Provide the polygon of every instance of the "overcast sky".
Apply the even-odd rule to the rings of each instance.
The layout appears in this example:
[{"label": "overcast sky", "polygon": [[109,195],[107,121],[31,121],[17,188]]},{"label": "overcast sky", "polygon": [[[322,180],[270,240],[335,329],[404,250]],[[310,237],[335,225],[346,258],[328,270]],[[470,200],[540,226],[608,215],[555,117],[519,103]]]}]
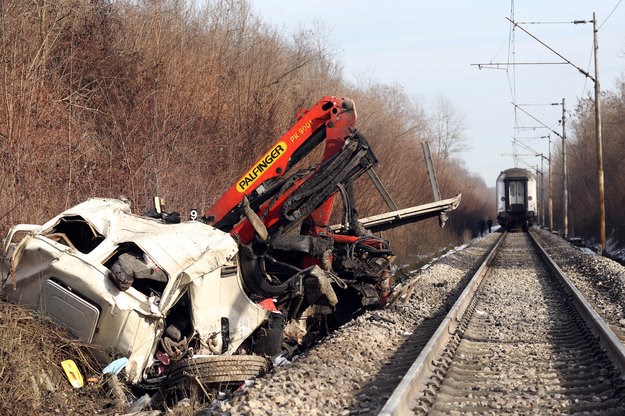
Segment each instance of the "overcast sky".
[{"label": "overcast sky", "polygon": [[[510,167],[540,166],[540,157],[528,155],[530,151],[517,146],[515,152],[523,156],[519,161],[513,158],[513,137],[522,137],[525,144],[539,153],[548,154],[547,139],[543,138],[549,131],[543,124],[561,133],[558,122],[562,114],[562,105],[548,105],[564,101],[570,117],[578,98],[593,92],[594,84],[571,65],[518,65],[507,70],[479,69],[474,64],[515,62],[563,62],[559,57],[518,28],[511,33],[508,18],[512,17],[524,28],[572,63],[594,76],[592,23],[572,25],[573,20],[591,20],[595,11],[599,25],[599,77],[602,90],[614,90],[617,79],[625,74],[625,2],[618,0],[503,1],[487,0],[390,1],[354,0],[312,2],[301,0],[251,0],[253,10],[267,22],[280,28],[287,34],[320,21],[329,29],[328,37],[344,67],[344,77],[350,82],[361,76],[369,76],[382,83],[402,85],[411,96],[431,109],[439,95],[447,98],[465,119],[467,138],[471,149],[462,155],[467,169],[482,176],[488,186],[493,186],[500,171]],[[512,101],[524,105],[516,113]],[[537,24],[525,24],[520,22],[541,22]],[[552,133],[553,140],[561,140]]]}]

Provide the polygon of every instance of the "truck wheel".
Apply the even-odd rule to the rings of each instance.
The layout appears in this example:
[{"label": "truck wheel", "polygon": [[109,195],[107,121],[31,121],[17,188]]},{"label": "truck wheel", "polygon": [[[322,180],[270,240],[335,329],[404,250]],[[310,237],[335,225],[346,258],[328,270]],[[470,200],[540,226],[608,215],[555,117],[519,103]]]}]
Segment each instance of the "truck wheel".
[{"label": "truck wheel", "polygon": [[167,384],[172,387],[178,384],[192,380],[205,384],[223,382],[238,382],[254,378],[268,370],[268,362],[266,358],[260,356],[248,355],[232,355],[228,356],[216,355],[212,356],[201,356],[182,360],[173,364],[167,379]]}]

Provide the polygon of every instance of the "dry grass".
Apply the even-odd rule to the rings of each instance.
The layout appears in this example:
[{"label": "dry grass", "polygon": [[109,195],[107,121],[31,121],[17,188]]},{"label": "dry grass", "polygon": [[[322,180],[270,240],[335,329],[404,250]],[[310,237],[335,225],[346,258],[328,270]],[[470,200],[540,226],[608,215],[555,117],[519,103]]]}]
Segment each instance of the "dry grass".
[{"label": "dry grass", "polygon": [[50,321],[20,307],[0,300],[0,378],[0,414],[7,415],[90,414],[106,414],[111,401],[102,387],[97,384],[78,389],[74,389],[66,378],[60,364],[64,359],[74,359],[84,377],[100,373],[100,368],[93,356],[93,348],[70,339],[63,331]]},{"label": "dry grass", "polygon": [[[0,415],[113,415],[122,414],[128,409],[124,403],[116,402],[115,396],[101,375],[101,366],[95,357],[106,357],[105,351],[99,347],[81,343],[73,339],[62,329],[46,317],[18,306],[0,300]],[[159,408],[174,416],[191,416],[205,405],[203,398],[199,396],[189,401],[187,392],[179,391],[176,397],[170,397],[167,391],[161,391],[162,395],[156,394],[151,409]],[[71,359],[75,361],[85,380],[85,387],[78,389],[73,389],[62,370],[61,361]],[[139,397],[147,393],[141,389],[119,383],[119,387],[123,390],[122,396],[129,397],[134,396]],[[99,380],[91,385],[86,382],[88,376],[99,376]],[[178,400],[188,398],[178,406]]]}]

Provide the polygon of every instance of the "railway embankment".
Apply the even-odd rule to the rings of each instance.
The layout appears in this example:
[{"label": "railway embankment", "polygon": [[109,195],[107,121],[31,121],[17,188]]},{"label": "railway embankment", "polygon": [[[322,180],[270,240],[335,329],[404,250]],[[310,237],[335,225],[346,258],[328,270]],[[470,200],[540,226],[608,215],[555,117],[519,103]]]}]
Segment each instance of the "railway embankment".
[{"label": "railway embankment", "polygon": [[[500,234],[494,233],[475,240],[464,249],[440,258],[425,268],[414,272],[399,290],[393,303],[381,310],[369,311],[343,327],[294,360],[276,368],[245,391],[227,401],[215,402],[201,414],[274,414],[291,415],[304,414],[378,414],[406,370],[434,332],[442,319],[449,310]],[[623,310],[625,303],[625,268],[614,261],[587,253],[545,230],[537,230],[536,234],[550,255],[597,309],[616,332],[625,325]]]}]

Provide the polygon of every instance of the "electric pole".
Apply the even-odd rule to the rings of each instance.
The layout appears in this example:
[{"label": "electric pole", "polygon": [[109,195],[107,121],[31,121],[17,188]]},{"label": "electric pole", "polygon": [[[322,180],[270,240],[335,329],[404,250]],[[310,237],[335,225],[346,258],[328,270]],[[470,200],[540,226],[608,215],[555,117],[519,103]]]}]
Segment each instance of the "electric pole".
[{"label": "electric pole", "polygon": [[566,129],[565,124],[566,120],[565,111],[565,98],[562,98],[562,146],[563,168],[563,236],[565,240],[568,238],[568,184],[567,163],[566,140]]},{"label": "electric pole", "polygon": [[595,81],[595,126],[597,154],[598,174],[599,200],[599,225],[600,229],[599,236],[600,254],[602,254],[606,247],[605,201],[604,188],[603,152],[602,149],[602,132],[601,109],[601,96],[598,65],[598,37],[597,20],[595,12],[593,12],[594,51]]},{"label": "electric pole", "polygon": [[552,189],[553,191],[552,180],[552,164],[551,145],[551,141],[550,134],[548,134],[549,150],[549,156],[548,160],[549,164],[549,231],[553,230],[553,194]]}]

